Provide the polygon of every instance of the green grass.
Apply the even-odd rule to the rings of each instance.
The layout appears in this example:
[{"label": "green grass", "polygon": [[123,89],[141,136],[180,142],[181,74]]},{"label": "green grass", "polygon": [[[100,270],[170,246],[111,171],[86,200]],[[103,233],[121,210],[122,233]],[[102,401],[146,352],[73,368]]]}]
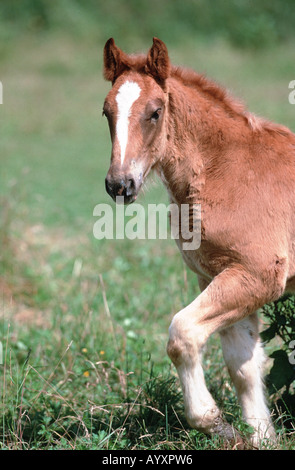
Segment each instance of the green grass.
[{"label": "green grass", "polygon": [[[1,397],[0,448],[8,449],[222,449],[225,445],[217,438],[209,438],[188,427],[183,416],[182,401],[178,378],[165,353],[169,325],[173,315],[199,293],[196,278],[184,265],[174,243],[169,240],[143,241],[95,240],[92,234],[94,205],[110,201],[104,189],[104,179],[109,165],[110,143],[106,122],[101,116],[102,103],[110,86],[101,77],[101,59],[103,43],[76,40],[66,34],[56,33],[37,36],[27,35],[20,42],[1,47],[3,57],[1,79],[4,89],[4,104],[0,106],[1,124],[1,255],[2,320],[0,326],[3,351]],[[288,103],[288,84],[293,78],[293,45],[289,44],[257,53],[238,51],[223,42],[190,41],[170,48],[173,61],[193,67],[224,84],[248,103],[251,110],[295,129],[295,108]],[[234,392],[223,363],[218,338],[211,338],[204,364],[208,385],[230,421],[245,434],[249,431],[242,421]],[[280,449],[294,449],[294,430],[284,427],[289,417],[278,410],[276,421]],[[142,204],[166,202],[167,196],[161,185],[155,182],[139,197]]]}]

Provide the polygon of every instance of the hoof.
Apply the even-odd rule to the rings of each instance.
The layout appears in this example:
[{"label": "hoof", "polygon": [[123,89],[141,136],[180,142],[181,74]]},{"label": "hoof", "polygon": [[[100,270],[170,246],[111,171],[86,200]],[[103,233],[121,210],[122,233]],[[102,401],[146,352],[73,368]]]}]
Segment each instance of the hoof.
[{"label": "hoof", "polygon": [[214,421],[211,432],[220,436],[224,440],[226,445],[228,449],[237,450],[245,450],[245,443],[243,439],[239,433],[228,423],[219,415]]}]

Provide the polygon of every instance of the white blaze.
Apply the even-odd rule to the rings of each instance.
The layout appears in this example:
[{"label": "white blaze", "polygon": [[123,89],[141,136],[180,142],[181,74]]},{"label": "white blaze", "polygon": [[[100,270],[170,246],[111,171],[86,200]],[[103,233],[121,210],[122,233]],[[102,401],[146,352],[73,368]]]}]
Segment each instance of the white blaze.
[{"label": "white blaze", "polygon": [[138,98],[140,95],[141,90],[138,84],[135,82],[126,81],[119,89],[116,97],[116,101],[118,106],[118,117],[116,127],[116,132],[120,146],[121,150],[121,165],[124,161],[128,138],[128,130],[129,118],[131,114],[131,108],[133,104]]}]

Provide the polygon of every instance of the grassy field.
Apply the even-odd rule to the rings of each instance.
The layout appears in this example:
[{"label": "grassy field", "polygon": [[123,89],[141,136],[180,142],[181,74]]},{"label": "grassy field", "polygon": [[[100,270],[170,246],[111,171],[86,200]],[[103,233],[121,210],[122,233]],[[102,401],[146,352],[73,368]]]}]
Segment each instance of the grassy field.
[{"label": "grassy field", "polygon": [[[100,202],[112,203],[104,190],[104,179],[108,168],[111,146],[106,122],[101,115],[103,101],[110,85],[102,80],[102,43],[77,39],[63,33],[37,35],[25,35],[22,39],[0,46],[1,77],[4,93],[1,108],[1,180],[0,193],[2,210],[0,223],[2,314],[0,338],[2,342],[0,448],[9,449],[224,449],[223,443],[217,438],[209,438],[188,427],[183,416],[181,393],[177,376],[166,355],[167,330],[173,315],[199,293],[196,277],[185,267],[172,240],[96,240],[93,236],[93,208]],[[291,43],[258,52],[240,51],[221,41],[206,42],[196,39],[169,48],[173,62],[190,66],[226,85],[232,92],[246,101],[250,110],[295,129],[295,107],[288,102],[288,83],[294,79],[294,47]],[[228,419],[243,433],[250,432],[242,420],[233,389],[224,366],[218,338],[211,338],[205,357],[205,372],[209,387]],[[287,416],[280,413],[272,401],[280,449],[295,449],[294,434],[284,426]],[[159,182],[152,177],[150,185],[138,200],[143,204],[166,202],[168,197]],[[134,52],[142,47],[130,44],[127,52]]]}]

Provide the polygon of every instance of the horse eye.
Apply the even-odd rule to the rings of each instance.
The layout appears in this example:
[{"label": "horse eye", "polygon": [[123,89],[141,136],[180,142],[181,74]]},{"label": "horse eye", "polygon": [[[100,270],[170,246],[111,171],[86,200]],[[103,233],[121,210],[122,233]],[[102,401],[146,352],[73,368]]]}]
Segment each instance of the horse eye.
[{"label": "horse eye", "polygon": [[156,121],[158,120],[160,116],[161,108],[158,108],[151,116],[151,120]]}]

